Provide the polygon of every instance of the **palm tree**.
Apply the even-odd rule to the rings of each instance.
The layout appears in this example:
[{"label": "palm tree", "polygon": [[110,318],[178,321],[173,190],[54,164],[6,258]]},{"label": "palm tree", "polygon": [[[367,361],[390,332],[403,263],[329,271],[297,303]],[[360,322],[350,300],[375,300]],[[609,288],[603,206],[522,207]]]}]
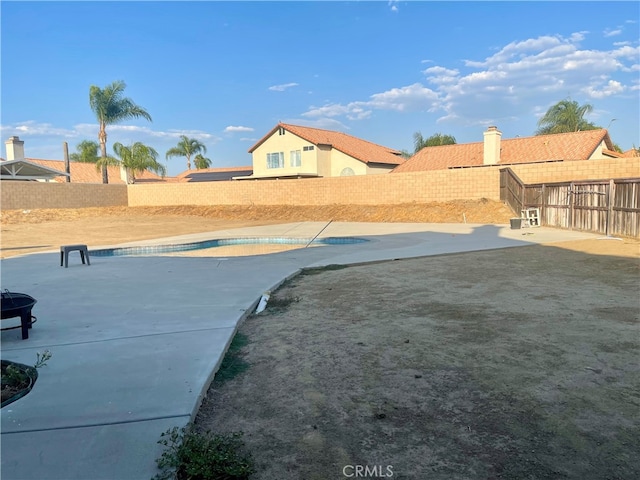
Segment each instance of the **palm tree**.
[{"label": "palm tree", "polygon": [[117,141],[113,147],[114,152],[120,159],[119,164],[127,170],[130,175],[131,183],[135,183],[135,172],[141,173],[145,171],[152,171],[164,177],[166,173],[166,169],[162,164],[157,161],[158,152],[151,147],[147,146],[140,142],[136,142],[130,146],[125,146]]},{"label": "palm tree", "polygon": [[569,99],[562,100],[548,109],[544,116],[540,118],[537,124],[540,128],[536,131],[536,135],[542,135],[574,132],[601,128],[584,119],[585,115],[592,112],[593,106],[589,104],[579,105],[578,102]]},{"label": "palm tree", "polygon": [[104,167],[112,165],[118,165],[119,161],[111,156],[103,157],[99,156],[98,153],[100,146],[96,141],[84,140],[78,144],[76,148],[79,151],[70,155],[70,160],[75,162],[86,163],[92,163],[96,165],[96,170],[100,171]]},{"label": "palm tree", "polygon": [[448,135],[437,133],[433,135],[426,139],[425,140],[420,132],[414,132],[414,153],[416,153],[425,147],[446,145],[457,144],[455,137]]},{"label": "palm tree", "polygon": [[84,140],[76,146],[77,152],[70,155],[70,160],[75,162],[88,163],[92,163],[97,164],[99,157],[98,152],[100,147],[98,142],[88,140]]},{"label": "palm tree", "polygon": [[196,169],[205,169],[210,167],[212,163],[210,159],[205,157],[201,154],[197,154],[194,158],[194,162]]},{"label": "palm tree", "polygon": [[100,166],[102,170],[103,183],[108,183],[108,176],[107,165],[111,163],[108,159],[106,145],[107,139],[106,126],[118,123],[126,119],[143,117],[149,121],[152,121],[151,117],[145,109],[137,105],[129,98],[122,96],[126,85],[123,81],[116,81],[108,85],[103,90],[93,84],[90,88],[89,97],[91,109],[95,114],[99,123],[99,139],[101,151],[101,157]]},{"label": "palm tree", "polygon": [[186,157],[187,161],[187,169],[191,170],[191,164],[190,160],[192,155],[206,153],[207,151],[206,146],[196,139],[191,139],[184,135],[179,138],[181,138],[176,147],[169,149],[166,153],[166,158],[175,157]]}]

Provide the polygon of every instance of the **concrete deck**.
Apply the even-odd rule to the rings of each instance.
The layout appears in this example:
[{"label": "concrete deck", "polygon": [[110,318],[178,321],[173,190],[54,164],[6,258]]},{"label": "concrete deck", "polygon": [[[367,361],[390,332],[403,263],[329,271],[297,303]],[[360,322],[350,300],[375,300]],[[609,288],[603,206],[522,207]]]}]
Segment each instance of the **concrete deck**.
[{"label": "concrete deck", "polygon": [[[3,479],[118,480],[151,478],[157,473],[155,461],[163,450],[157,443],[161,433],[172,427],[186,425],[195,414],[239,323],[253,311],[261,295],[304,267],[366,262],[594,238],[598,235],[543,228],[512,230],[507,226],[443,224],[385,224],[305,222],[182,236],[128,244],[163,244],[248,236],[313,238],[357,236],[372,240],[368,243],[301,249],[267,255],[244,257],[189,256],[91,257],[91,266],[82,265],[79,258],[71,257],[68,268],[59,267],[59,251],[10,258],[1,261],[2,289],[30,294],[38,301],[32,312],[38,317],[27,340],[21,340],[20,329],[1,332],[2,358],[27,364],[35,363],[37,353],[48,349],[54,355],[43,369],[32,392],[1,410],[1,471]],[[3,327],[19,322],[19,318],[3,321]]]}]

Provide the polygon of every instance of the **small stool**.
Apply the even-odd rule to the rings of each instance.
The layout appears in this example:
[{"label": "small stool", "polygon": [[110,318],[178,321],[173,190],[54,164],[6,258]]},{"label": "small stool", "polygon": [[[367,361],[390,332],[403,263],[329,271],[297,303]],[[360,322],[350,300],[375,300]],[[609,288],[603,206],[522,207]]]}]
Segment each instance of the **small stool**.
[{"label": "small stool", "polygon": [[77,244],[79,245],[68,245],[60,247],[60,266],[63,266],[63,262],[66,269],[68,266],[68,260],[69,252],[74,251],[79,251],[81,256],[82,264],[85,264],[85,256],[87,265],[90,265],[89,256],[88,250],[86,245]]}]

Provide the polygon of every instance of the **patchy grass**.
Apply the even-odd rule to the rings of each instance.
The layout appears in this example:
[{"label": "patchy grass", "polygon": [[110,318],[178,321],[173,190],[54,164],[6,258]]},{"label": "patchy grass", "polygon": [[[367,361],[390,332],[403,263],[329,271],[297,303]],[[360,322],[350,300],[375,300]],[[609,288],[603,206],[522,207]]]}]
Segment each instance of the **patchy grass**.
[{"label": "patchy grass", "polygon": [[248,370],[250,365],[244,359],[241,353],[242,348],[246,346],[249,342],[248,337],[243,334],[238,332],[234,337],[219,368],[214,377],[214,381],[217,385],[221,385]]},{"label": "patchy grass", "polygon": [[301,273],[301,275],[315,275],[323,273],[329,271],[341,270],[350,267],[347,265],[330,264],[325,266],[320,267],[316,267],[304,268]]}]

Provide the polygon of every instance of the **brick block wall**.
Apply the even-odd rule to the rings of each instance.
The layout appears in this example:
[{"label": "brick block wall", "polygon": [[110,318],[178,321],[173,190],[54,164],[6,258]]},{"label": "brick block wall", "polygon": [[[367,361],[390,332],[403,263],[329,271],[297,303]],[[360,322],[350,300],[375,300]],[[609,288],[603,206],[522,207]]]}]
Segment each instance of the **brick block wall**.
[{"label": "brick block wall", "polygon": [[[116,185],[1,181],[0,185],[2,209],[73,208],[108,206],[233,205],[320,205],[343,204],[366,205],[412,203],[486,198],[499,201],[499,171],[502,166],[485,167],[375,175],[293,180],[254,180],[214,182]],[[640,177],[640,158],[626,158],[588,161],[569,161],[548,163],[515,165],[511,167],[525,184],[586,180]]]},{"label": "brick block wall", "polygon": [[123,184],[104,185],[98,184],[65,183],[17,181],[0,181],[0,208],[5,210],[14,209],[70,208],[124,206],[128,205],[127,185]]},{"label": "brick block wall", "polygon": [[567,161],[550,163],[514,165],[510,167],[525,184],[547,183],[586,180],[595,180],[617,178],[635,178],[640,177],[640,157],[584,161]]},{"label": "brick block wall", "polygon": [[129,206],[166,205],[231,205],[248,204],[271,205],[312,205],[345,204],[366,205],[440,201],[487,198],[499,201],[499,178],[498,169],[463,169],[408,173],[292,180],[249,180],[228,182],[160,184],[142,184],[129,186]]},{"label": "brick block wall", "polygon": [[[292,180],[260,180],[204,183],[150,184],[129,186],[129,206],[168,205],[230,205],[247,204],[270,205],[378,204],[423,203],[427,202],[486,198],[499,201],[499,171],[502,166],[485,167],[375,175]],[[515,165],[511,167],[524,183],[557,182],[579,180],[638,177],[640,173],[640,158],[627,158],[587,161],[576,161]]]}]

